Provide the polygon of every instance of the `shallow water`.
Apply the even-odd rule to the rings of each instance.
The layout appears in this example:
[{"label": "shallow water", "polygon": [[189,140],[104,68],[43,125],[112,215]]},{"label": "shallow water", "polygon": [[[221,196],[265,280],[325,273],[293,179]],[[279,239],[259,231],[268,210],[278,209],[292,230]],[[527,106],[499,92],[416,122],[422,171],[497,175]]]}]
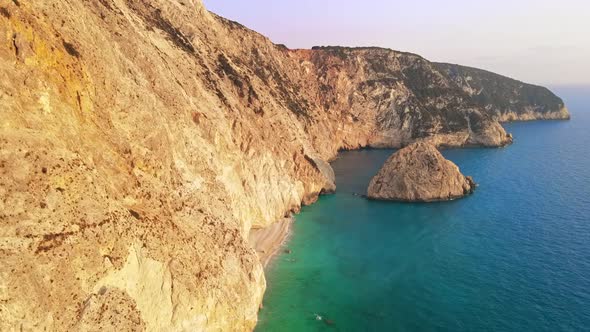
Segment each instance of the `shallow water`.
[{"label": "shallow water", "polygon": [[268,269],[268,287],[257,331],[582,331],[590,328],[590,96],[590,89],[557,89],[572,111],[573,120],[507,124],[505,128],[515,136],[514,145],[501,149],[444,150],[444,155],[459,165],[464,174],[473,176],[479,186],[475,194],[465,199],[445,203],[413,204],[369,201],[353,193],[364,193],[371,178],[393,150],[367,150],[342,153],[333,164],[337,177],[338,194],[321,197],[317,204],[304,208],[293,226],[293,235],[286,245],[293,253],[279,255]]}]

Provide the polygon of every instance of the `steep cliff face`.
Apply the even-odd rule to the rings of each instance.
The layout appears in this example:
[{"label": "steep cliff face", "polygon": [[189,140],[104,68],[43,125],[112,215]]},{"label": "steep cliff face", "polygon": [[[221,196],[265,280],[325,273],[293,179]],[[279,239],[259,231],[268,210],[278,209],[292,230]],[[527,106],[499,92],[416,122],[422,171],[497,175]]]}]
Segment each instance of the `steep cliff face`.
[{"label": "steep cliff face", "polygon": [[440,71],[445,73],[462,89],[472,97],[473,101],[494,118],[502,122],[513,121],[546,120],[563,120],[571,118],[562,100],[546,88],[525,83],[483,70],[453,64],[437,63],[435,65]]},{"label": "steep cliff face", "polygon": [[94,330],[114,328],[121,330],[252,330],[265,287],[262,267],[256,253],[247,240],[251,229],[266,227],[335,188],[333,174],[327,161],[340,149],[367,146],[402,146],[414,140],[429,140],[436,144],[458,146],[472,144],[499,146],[510,141],[502,127],[430,63],[418,56],[385,50],[293,51],[272,44],[267,38],[208,12],[198,0],[141,1],[137,0],[42,1],[0,0],[0,328],[5,329]]},{"label": "steep cliff face", "polygon": [[[250,228],[268,225],[304,203],[311,203],[322,189],[334,186],[321,172],[322,159],[316,154],[295,114],[284,106],[287,97],[299,102],[303,98],[290,91],[294,85],[287,81],[282,89],[262,81],[253,74],[257,67],[272,75],[289,71],[281,51],[262,37],[207,13],[199,2],[163,1],[147,3],[142,1],[1,1],[0,96],[2,107],[0,121],[0,214],[2,239],[0,250],[0,326],[5,329],[95,330],[112,326],[154,330],[249,330],[254,327],[265,284],[262,266],[246,239]],[[240,53],[258,50],[264,62],[258,67],[239,63],[256,59]]]},{"label": "steep cliff face", "polygon": [[458,147],[469,145],[498,146],[509,144],[511,140],[497,121],[493,120],[484,109],[474,104],[470,97],[443,73],[438,71],[434,65],[418,55],[379,48],[316,47],[310,51],[298,51],[297,54],[306,62],[302,64],[312,63],[319,86],[319,99],[325,113],[334,113],[347,134],[343,140],[345,147],[373,146],[378,147],[400,147],[417,140],[426,140],[438,145]]}]

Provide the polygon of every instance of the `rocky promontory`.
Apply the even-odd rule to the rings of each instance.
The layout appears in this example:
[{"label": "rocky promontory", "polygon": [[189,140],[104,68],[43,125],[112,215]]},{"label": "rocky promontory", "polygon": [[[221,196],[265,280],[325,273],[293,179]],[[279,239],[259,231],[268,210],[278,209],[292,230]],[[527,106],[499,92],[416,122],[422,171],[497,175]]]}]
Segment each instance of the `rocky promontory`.
[{"label": "rocky promontory", "polygon": [[475,104],[484,109],[491,116],[500,122],[542,120],[570,120],[570,115],[562,99],[557,96],[547,88],[526,83],[484,70],[454,64],[440,63],[434,63],[435,67],[447,76],[468,95]]},{"label": "rocky promontory", "polygon": [[426,202],[457,199],[472,193],[476,186],[472,178],[464,176],[456,165],[443,157],[436,147],[431,144],[423,142],[419,142],[409,145],[390,156],[376,176],[372,179],[368,188],[368,197],[372,199],[414,202]]}]

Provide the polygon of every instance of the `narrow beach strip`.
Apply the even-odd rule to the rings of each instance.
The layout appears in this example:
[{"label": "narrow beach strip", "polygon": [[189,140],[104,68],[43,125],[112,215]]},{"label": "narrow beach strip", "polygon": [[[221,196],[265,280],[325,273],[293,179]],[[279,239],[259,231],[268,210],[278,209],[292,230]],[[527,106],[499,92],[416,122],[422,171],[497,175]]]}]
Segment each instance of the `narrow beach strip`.
[{"label": "narrow beach strip", "polygon": [[265,228],[251,229],[249,236],[249,244],[255,249],[260,261],[265,268],[287,239],[290,231],[291,225],[294,220],[293,216],[281,220]]}]

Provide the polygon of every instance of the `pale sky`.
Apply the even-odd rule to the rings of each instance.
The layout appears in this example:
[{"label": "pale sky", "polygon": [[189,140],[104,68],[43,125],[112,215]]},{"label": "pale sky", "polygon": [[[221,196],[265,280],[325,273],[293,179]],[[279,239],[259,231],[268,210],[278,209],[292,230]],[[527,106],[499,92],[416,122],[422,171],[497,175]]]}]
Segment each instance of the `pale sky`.
[{"label": "pale sky", "polygon": [[531,83],[546,85],[573,84],[590,84],[590,0],[498,0],[494,1],[460,0],[299,0],[295,1],[279,0],[203,0],[208,9],[220,15],[239,22],[269,37],[273,42],[286,44],[290,48],[310,48],[316,45],[363,46],[380,46],[419,54],[432,61],[457,63],[482,68]]}]

